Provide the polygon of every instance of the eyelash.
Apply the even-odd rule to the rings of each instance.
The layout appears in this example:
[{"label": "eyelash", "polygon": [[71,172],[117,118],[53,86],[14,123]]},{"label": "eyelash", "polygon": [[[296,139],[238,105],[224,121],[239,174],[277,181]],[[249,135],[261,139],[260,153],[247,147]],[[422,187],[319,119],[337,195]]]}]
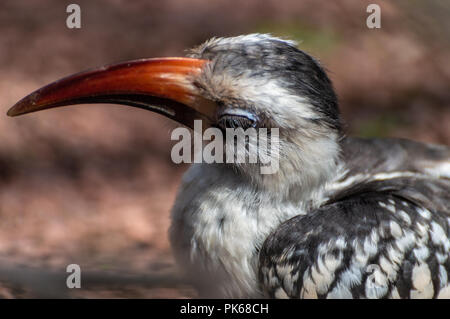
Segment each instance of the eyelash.
[{"label": "eyelash", "polygon": [[243,128],[244,130],[256,126],[256,119],[252,119],[246,116],[245,116],[225,114],[221,116],[220,117],[218,121],[218,126],[222,128],[222,129],[229,128]]}]

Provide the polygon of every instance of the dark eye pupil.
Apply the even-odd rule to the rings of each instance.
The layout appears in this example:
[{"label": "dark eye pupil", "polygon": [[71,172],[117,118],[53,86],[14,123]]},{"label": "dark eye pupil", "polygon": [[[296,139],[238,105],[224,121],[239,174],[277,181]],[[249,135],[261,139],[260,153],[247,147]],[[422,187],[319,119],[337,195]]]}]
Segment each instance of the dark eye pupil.
[{"label": "dark eye pupil", "polygon": [[219,118],[219,119],[218,123],[221,128],[231,128],[235,129],[238,128],[242,128],[245,130],[251,127],[255,127],[255,120],[249,118],[244,116],[232,115],[224,115]]}]

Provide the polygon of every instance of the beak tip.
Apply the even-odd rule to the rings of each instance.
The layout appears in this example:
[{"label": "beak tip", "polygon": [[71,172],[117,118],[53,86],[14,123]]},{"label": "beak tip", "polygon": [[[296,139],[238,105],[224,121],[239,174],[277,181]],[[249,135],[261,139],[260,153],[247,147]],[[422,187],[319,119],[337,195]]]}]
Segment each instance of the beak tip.
[{"label": "beak tip", "polygon": [[33,108],[40,105],[40,103],[36,103],[37,98],[35,93],[32,93],[16,103],[6,112],[7,116],[14,117],[28,113],[33,112]]},{"label": "beak tip", "polygon": [[6,115],[7,113],[7,116],[13,117],[17,115],[14,109],[16,108],[12,107],[7,111]]},{"label": "beak tip", "polygon": [[26,112],[23,112],[23,104],[19,102],[18,102],[9,109],[6,114],[8,115],[6,116],[14,117],[22,114]]}]

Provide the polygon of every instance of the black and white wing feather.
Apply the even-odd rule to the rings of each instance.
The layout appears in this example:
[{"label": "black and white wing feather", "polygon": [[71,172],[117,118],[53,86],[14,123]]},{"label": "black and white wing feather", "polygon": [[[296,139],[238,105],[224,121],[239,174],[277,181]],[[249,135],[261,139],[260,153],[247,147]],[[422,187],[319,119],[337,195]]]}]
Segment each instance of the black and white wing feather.
[{"label": "black and white wing feather", "polygon": [[[445,168],[450,158],[448,149],[400,140],[381,141],[377,140],[354,140],[346,142],[351,151],[345,152],[350,173],[340,183],[345,186],[335,190],[327,203],[305,215],[297,216],[285,222],[267,238],[260,252],[260,281],[265,292],[271,297],[310,298],[450,298],[449,274],[450,270],[450,180],[446,174],[450,174]],[[372,143],[378,143],[379,151]],[[364,162],[371,165],[356,165]],[[383,157],[383,152],[391,157]]]}]

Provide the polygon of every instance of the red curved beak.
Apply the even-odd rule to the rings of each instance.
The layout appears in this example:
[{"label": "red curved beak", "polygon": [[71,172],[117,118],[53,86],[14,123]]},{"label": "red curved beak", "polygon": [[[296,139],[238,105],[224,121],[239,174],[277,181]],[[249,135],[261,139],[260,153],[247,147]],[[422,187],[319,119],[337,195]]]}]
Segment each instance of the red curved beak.
[{"label": "red curved beak", "polygon": [[8,112],[8,116],[15,116],[51,108],[76,104],[107,103],[121,104],[146,109],[162,114],[179,122],[189,127],[193,127],[194,118],[211,122],[215,113],[215,104],[199,95],[198,91],[193,84],[193,78],[201,72],[202,68],[208,61],[199,59],[185,58],[156,58],[138,60],[105,66],[100,68],[72,75],[52,83],[28,95],[13,106]]}]

